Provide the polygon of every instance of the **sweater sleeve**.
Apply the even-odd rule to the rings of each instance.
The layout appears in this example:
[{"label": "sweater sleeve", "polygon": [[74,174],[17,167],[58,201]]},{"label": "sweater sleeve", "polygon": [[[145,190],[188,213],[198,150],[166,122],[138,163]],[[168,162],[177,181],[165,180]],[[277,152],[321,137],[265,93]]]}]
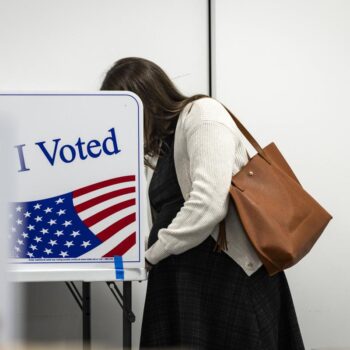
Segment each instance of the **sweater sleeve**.
[{"label": "sweater sleeve", "polygon": [[168,227],[160,229],[158,233],[158,240],[144,253],[147,259],[154,264],[172,254],[180,254],[201,243],[212,233],[215,227],[226,215],[229,203],[229,191],[234,163],[234,159],[238,141],[237,136],[227,125],[215,120],[202,120],[187,137],[187,147],[190,163],[190,175],[192,186],[189,196]]}]

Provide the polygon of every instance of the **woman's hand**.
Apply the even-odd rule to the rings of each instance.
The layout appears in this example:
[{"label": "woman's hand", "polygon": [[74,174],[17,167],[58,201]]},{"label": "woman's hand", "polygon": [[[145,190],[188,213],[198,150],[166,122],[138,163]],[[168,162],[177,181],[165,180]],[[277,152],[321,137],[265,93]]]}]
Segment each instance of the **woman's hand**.
[{"label": "woman's hand", "polygon": [[145,267],[147,271],[151,270],[154,265],[152,264],[145,258]]}]

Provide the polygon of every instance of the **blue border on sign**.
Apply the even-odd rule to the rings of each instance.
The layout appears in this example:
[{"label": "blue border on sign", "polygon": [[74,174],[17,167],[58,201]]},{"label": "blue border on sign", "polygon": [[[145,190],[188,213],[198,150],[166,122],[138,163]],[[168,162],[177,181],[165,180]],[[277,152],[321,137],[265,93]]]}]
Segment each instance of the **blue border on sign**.
[{"label": "blue border on sign", "polygon": [[[68,94],[62,93],[25,93],[0,93],[0,96],[97,96],[101,97],[108,96],[128,96],[135,100],[137,107],[137,118],[138,140],[138,187],[139,191],[138,196],[138,211],[139,217],[138,224],[139,222],[138,229],[139,255],[139,260],[127,260],[123,262],[141,262],[140,255],[141,257],[140,246],[140,222],[142,217],[140,214],[140,140],[140,107],[138,101],[132,95],[124,93],[119,94],[111,93],[106,94],[88,93],[72,93]],[[96,263],[110,263],[114,264],[114,258],[108,258],[108,261],[81,261],[83,262],[75,261],[52,261],[48,262],[43,257],[43,261],[37,262],[31,262],[27,261],[23,262],[9,262],[12,264],[62,264],[62,263],[67,264],[72,263],[76,264],[80,264],[89,263],[87,264]],[[89,259],[94,260],[93,257]],[[87,258],[83,260],[88,260]]]}]

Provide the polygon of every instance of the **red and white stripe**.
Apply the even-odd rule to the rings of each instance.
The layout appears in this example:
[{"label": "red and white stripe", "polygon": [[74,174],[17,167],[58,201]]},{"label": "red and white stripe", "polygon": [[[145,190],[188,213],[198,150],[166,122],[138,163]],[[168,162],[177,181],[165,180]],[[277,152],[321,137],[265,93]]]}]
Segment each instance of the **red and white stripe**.
[{"label": "red and white stripe", "polygon": [[135,175],[127,175],[99,182],[79,189],[73,192],[73,203],[77,213],[86,226],[103,242],[98,246],[80,257],[81,258],[91,258],[112,257],[116,255],[122,255],[136,244],[136,198]]}]

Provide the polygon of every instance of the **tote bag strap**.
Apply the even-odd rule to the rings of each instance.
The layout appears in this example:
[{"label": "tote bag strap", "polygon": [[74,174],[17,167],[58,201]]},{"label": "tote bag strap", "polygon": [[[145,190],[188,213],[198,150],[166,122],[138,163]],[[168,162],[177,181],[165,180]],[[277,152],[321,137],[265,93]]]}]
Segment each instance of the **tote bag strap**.
[{"label": "tote bag strap", "polygon": [[[231,116],[234,121],[239,129],[249,142],[263,159],[270,164],[271,164],[271,162],[266,154],[262,148],[259,144],[249,132],[238,119],[228,108],[219,101],[217,101],[221,103],[221,104]],[[250,159],[248,152],[248,158]]]}]

